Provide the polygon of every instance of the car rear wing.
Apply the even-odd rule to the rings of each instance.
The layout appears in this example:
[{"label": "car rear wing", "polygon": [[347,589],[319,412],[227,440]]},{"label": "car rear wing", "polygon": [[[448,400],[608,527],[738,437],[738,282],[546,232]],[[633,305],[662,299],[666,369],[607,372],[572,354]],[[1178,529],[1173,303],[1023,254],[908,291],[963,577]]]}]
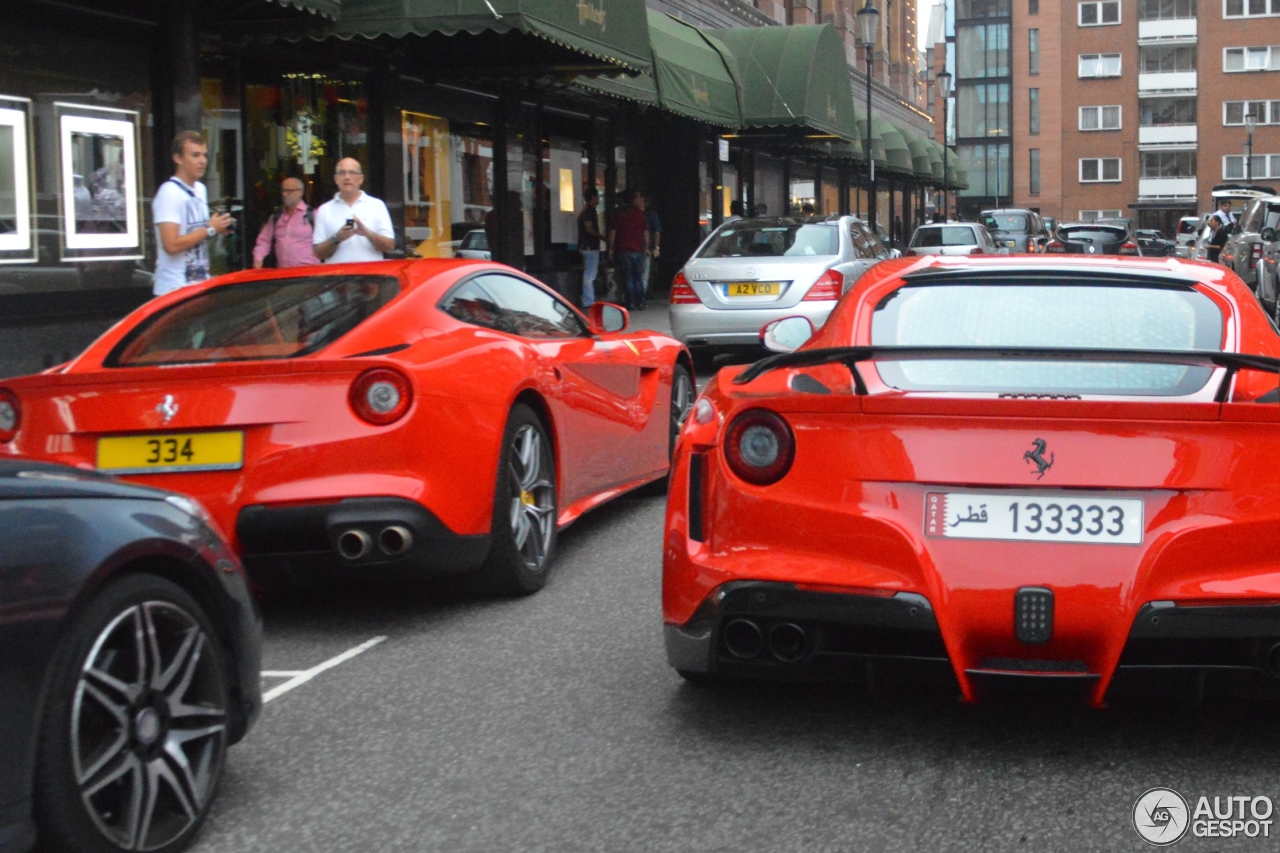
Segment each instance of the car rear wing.
[{"label": "car rear wing", "polygon": [[1041,347],[898,346],[867,345],[806,350],[769,356],[755,363],[734,378],[734,384],[747,384],[765,373],[782,368],[810,367],[829,363],[844,363],[854,375],[856,394],[867,394],[867,388],[856,366],[860,361],[964,360],[1135,363],[1140,364],[1178,364],[1227,369],[1216,396],[1217,401],[1222,402],[1236,372],[1247,369],[1273,373],[1280,377],[1280,358],[1249,354],[1216,351]]}]

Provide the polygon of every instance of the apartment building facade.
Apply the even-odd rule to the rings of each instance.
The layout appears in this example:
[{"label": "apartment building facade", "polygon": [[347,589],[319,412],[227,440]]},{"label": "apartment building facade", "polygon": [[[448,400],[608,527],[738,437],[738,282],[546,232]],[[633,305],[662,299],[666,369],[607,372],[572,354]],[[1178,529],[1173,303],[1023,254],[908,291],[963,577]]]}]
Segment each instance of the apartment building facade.
[{"label": "apartment building facade", "polygon": [[[1025,207],[1065,220],[1132,216],[1141,226],[1171,231],[1179,218],[1209,209],[1211,187],[1222,182],[1280,182],[1280,89],[1270,71],[1280,71],[1280,0],[951,0],[956,4],[947,37],[955,56],[954,144],[970,175],[970,188],[957,199],[961,216],[999,205]],[[1251,111],[1258,118],[1248,164],[1246,117]],[[1007,171],[1002,160],[1006,145],[1010,162]],[[1002,53],[1008,26],[1008,60]]]}]

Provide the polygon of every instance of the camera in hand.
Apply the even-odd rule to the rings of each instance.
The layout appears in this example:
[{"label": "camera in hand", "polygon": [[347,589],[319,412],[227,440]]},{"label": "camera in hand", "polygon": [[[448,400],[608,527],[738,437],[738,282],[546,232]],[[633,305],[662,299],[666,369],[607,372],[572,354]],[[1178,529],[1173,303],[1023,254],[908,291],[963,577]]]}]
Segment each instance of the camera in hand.
[{"label": "camera in hand", "polygon": [[[234,216],[244,210],[243,200],[227,196],[212,205],[212,211],[215,213]],[[228,226],[227,232],[235,232],[238,222],[234,217],[232,221]]]}]

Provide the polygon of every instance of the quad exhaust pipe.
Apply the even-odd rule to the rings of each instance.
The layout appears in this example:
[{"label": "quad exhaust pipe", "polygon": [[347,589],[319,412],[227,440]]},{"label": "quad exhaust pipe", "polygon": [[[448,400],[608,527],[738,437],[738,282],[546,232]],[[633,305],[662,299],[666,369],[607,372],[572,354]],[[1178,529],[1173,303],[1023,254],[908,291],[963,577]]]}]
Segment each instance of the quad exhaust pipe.
[{"label": "quad exhaust pipe", "polygon": [[[337,549],[340,556],[350,562],[358,561],[370,556],[374,549],[375,541],[366,530],[358,528],[349,528],[339,534],[337,540]],[[403,555],[413,547],[414,539],[412,532],[405,526],[394,524],[382,528],[377,535],[376,544],[381,553],[389,557],[397,557]]]}]

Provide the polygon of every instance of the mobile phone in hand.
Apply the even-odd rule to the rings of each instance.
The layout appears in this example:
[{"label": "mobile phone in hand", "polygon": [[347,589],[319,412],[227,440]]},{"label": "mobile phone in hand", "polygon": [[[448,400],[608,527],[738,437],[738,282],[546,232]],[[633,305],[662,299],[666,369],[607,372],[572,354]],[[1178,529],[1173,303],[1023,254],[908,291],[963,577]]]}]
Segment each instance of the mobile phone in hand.
[{"label": "mobile phone in hand", "polygon": [[354,219],[347,219],[345,223],[345,227],[352,228],[354,227],[355,223]]}]

